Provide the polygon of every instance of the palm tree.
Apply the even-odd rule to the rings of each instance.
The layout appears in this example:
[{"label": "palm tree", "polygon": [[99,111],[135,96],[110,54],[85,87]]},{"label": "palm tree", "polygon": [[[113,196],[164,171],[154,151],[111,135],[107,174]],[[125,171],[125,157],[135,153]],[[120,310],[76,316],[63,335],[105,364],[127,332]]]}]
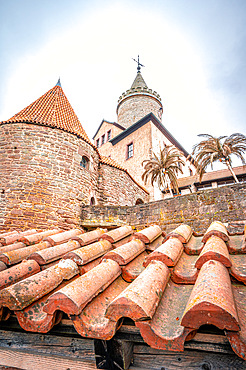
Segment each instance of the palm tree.
[{"label": "palm tree", "polygon": [[154,152],[152,158],[148,160],[144,160],[141,165],[144,165],[144,172],[142,176],[142,179],[146,185],[149,175],[151,179],[151,185],[153,185],[156,181],[159,188],[168,189],[173,197],[173,193],[171,187],[178,193],[178,189],[177,176],[179,172],[182,173],[181,165],[185,165],[182,155],[174,146],[168,145],[164,145],[164,147],[160,152],[158,157]]},{"label": "palm tree", "polygon": [[195,145],[193,148],[192,157],[193,155],[197,166],[197,173],[199,176],[200,183],[205,170],[210,164],[213,170],[213,162],[218,161],[223,162],[227,166],[231,173],[236,183],[240,183],[239,182],[232,168],[231,161],[231,155],[233,154],[241,159],[243,165],[245,165],[246,163],[243,155],[246,150],[246,136],[240,133],[236,133],[229,136],[221,136],[217,138],[211,135],[207,134],[201,134],[197,136],[205,137],[206,139]]}]

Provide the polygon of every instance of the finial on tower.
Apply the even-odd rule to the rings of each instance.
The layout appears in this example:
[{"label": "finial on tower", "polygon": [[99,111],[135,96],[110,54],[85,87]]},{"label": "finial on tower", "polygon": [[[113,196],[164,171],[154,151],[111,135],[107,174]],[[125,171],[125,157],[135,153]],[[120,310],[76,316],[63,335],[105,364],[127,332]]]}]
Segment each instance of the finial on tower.
[{"label": "finial on tower", "polygon": [[58,80],[58,81],[56,85],[56,86],[60,86],[61,88],[60,76]]},{"label": "finial on tower", "polygon": [[132,59],[138,64],[137,69],[138,73],[140,73],[141,67],[144,67],[144,65],[139,62],[139,54],[138,56],[138,60],[137,60],[133,58]]}]

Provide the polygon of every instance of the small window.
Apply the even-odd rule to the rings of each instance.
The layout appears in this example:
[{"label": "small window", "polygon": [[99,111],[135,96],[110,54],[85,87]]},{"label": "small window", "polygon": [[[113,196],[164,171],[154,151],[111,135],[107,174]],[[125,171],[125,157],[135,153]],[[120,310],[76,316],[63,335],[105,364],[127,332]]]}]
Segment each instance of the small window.
[{"label": "small window", "polygon": [[100,145],[100,139],[98,139],[97,138],[96,143],[97,149]]},{"label": "small window", "polygon": [[93,205],[91,206],[95,205],[95,198],[93,196],[90,200],[90,205]]},{"label": "small window", "polygon": [[102,146],[105,142],[105,133],[102,137],[101,145],[102,143]]},{"label": "small window", "polygon": [[193,172],[191,168],[189,167],[190,176],[193,176]]},{"label": "small window", "polygon": [[107,133],[107,140],[108,142],[111,138],[111,131],[110,129]]},{"label": "small window", "polygon": [[86,169],[89,169],[89,161],[88,157],[84,156],[83,155],[80,163],[80,166]]},{"label": "small window", "polygon": [[133,143],[131,143],[127,145],[127,159],[131,158],[132,156],[133,158]]}]

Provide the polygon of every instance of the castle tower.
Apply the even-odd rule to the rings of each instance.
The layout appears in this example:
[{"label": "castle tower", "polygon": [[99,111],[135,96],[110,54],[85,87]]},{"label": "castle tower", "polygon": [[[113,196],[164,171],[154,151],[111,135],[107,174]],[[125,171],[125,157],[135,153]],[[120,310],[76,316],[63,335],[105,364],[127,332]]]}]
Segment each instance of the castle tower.
[{"label": "castle tower", "polygon": [[98,175],[99,153],[88,137],[64,93],[59,80],[57,85],[27,107],[8,120],[0,123],[0,143],[1,147],[0,160],[0,230],[23,230],[30,228],[44,229],[57,226],[65,229],[79,225],[81,205],[90,204],[91,199],[98,199]]},{"label": "castle tower", "polygon": [[151,112],[161,121],[162,118],[163,108],[160,96],[156,91],[149,89],[142,76],[140,69],[140,64],[138,60],[138,71],[135,79],[130,89],[125,92],[119,97],[118,101],[117,110],[118,123],[125,128],[127,128]]}]

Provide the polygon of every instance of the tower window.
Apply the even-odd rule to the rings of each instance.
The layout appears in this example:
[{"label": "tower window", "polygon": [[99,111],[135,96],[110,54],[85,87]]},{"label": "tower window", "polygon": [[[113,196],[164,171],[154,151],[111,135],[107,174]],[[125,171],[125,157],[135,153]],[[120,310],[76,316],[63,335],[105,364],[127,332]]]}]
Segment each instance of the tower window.
[{"label": "tower window", "polygon": [[83,155],[80,163],[80,166],[88,170],[89,168],[89,161],[88,157],[84,156]]},{"label": "tower window", "polygon": [[132,156],[133,158],[133,143],[131,143],[127,145],[127,159],[131,158]]},{"label": "tower window", "polygon": [[110,129],[107,133],[107,140],[108,142],[111,138],[111,131]]},{"label": "tower window", "polygon": [[105,135],[106,134],[102,135],[102,139],[101,144],[103,145],[105,142]]},{"label": "tower window", "polygon": [[96,143],[97,149],[100,145],[100,139],[98,139],[97,138]]}]

